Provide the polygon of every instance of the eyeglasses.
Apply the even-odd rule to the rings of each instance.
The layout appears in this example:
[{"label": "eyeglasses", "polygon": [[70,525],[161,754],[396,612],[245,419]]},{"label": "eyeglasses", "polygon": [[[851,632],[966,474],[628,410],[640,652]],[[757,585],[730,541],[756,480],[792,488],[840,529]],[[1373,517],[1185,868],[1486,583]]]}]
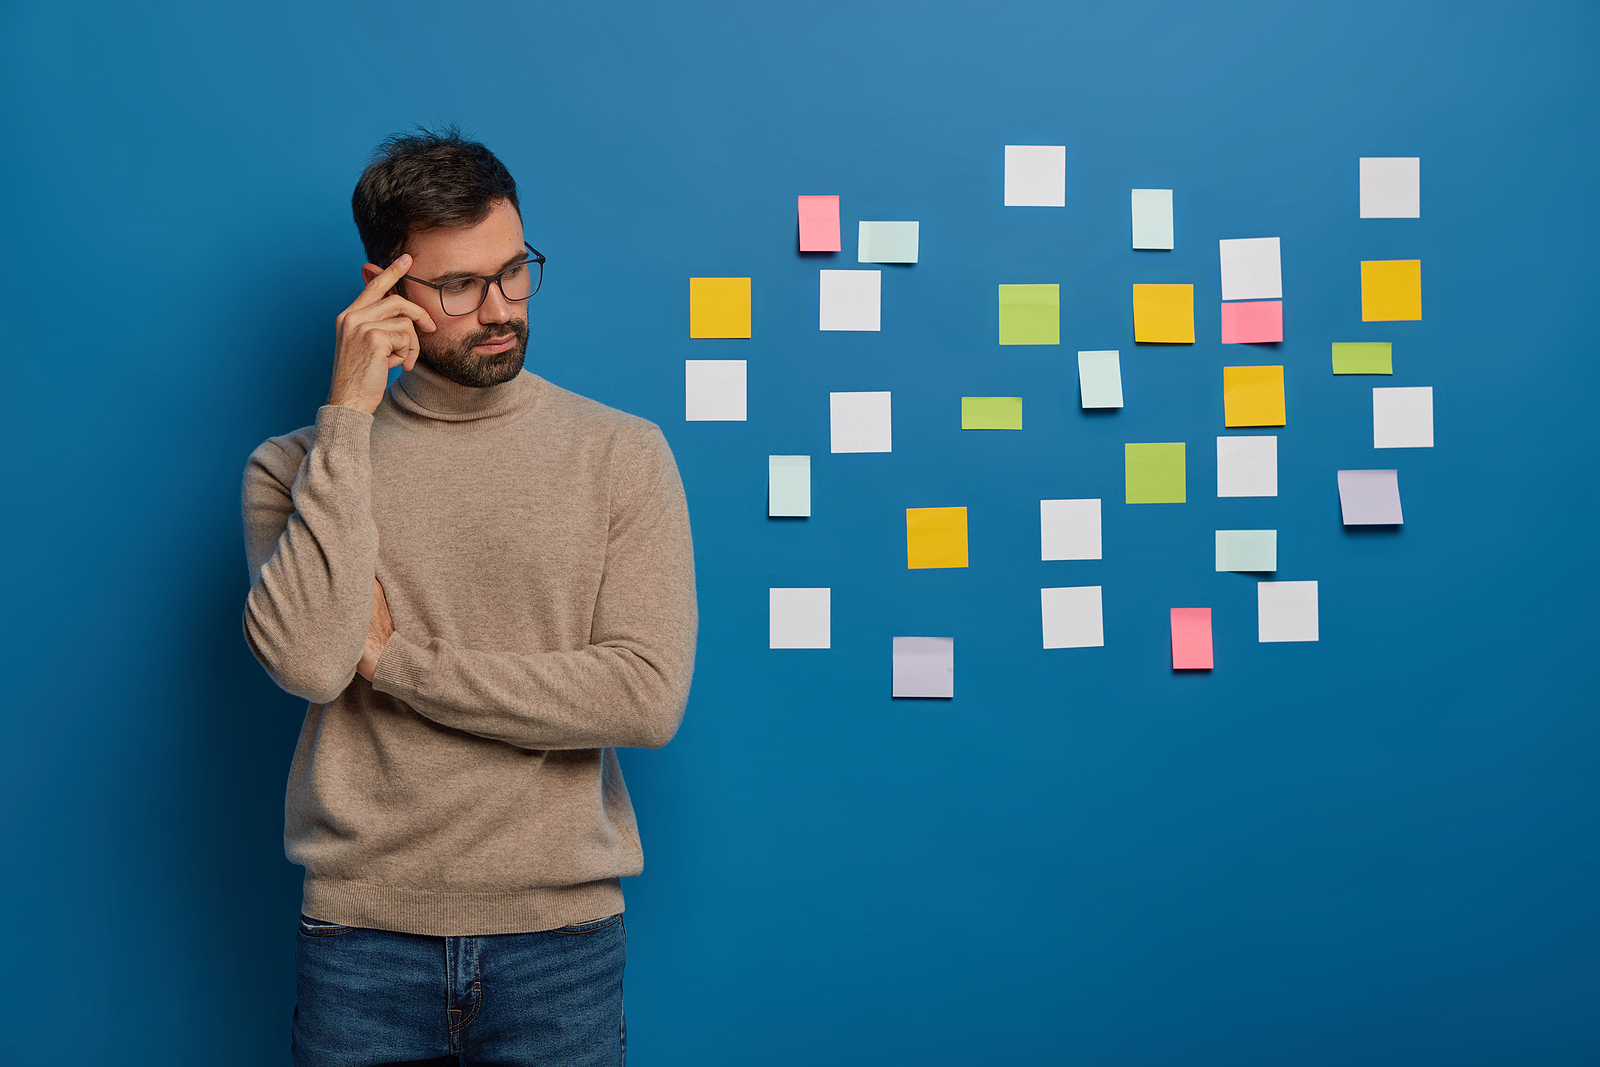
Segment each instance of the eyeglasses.
[{"label": "eyeglasses", "polygon": [[470,276],[452,279],[443,283],[432,283],[406,275],[403,279],[438,290],[440,296],[441,306],[445,314],[454,317],[468,315],[477,311],[485,301],[491,283],[499,285],[505,299],[510,302],[527,301],[541,286],[545,257],[530,245],[524,242],[530,258],[522,260],[493,276]]}]

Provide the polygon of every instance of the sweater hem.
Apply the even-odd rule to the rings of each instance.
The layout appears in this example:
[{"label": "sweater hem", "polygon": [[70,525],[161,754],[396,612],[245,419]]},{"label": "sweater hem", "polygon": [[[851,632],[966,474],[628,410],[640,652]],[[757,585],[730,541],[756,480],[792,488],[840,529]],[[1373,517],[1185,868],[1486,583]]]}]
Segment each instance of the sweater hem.
[{"label": "sweater hem", "polygon": [[619,878],[613,878],[567,886],[542,887],[506,892],[450,891],[406,888],[307,876],[304,885],[302,912],[309,917],[334,924],[430,936],[471,936],[537,932],[614,915],[625,910]]}]

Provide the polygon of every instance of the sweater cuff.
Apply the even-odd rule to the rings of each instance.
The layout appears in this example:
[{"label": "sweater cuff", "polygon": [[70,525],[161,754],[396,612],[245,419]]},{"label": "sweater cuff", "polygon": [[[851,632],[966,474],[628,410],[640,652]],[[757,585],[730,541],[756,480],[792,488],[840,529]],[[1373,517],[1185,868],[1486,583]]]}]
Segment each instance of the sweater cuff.
[{"label": "sweater cuff", "polygon": [[370,433],[374,418],[372,414],[340,405],[325,404],[318,408],[315,424],[315,441],[322,442],[336,440],[342,437],[357,435],[364,441],[370,440]]},{"label": "sweater cuff", "polygon": [[372,685],[375,690],[404,700],[421,689],[424,675],[423,650],[405,639],[399,633],[394,633],[389,638],[374,670]]}]

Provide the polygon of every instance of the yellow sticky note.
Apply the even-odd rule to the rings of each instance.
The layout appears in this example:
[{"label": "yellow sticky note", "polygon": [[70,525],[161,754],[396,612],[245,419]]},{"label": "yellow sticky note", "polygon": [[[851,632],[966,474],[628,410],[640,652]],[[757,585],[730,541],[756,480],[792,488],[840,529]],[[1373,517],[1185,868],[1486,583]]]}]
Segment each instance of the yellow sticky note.
[{"label": "yellow sticky note", "polygon": [[1225,425],[1229,427],[1282,426],[1286,423],[1283,366],[1224,367]]},{"label": "yellow sticky note", "polygon": [[1362,321],[1421,320],[1421,295],[1420,260],[1397,260],[1393,261],[1361,261]]},{"label": "yellow sticky note", "polygon": [[907,554],[909,569],[968,567],[967,512],[966,507],[944,507],[940,508],[914,508],[906,510]]},{"label": "yellow sticky note", "polygon": [[1194,344],[1193,284],[1134,284],[1133,291],[1135,342]]},{"label": "yellow sticky note", "polygon": [[691,317],[690,338],[751,338],[751,278],[690,278]]}]

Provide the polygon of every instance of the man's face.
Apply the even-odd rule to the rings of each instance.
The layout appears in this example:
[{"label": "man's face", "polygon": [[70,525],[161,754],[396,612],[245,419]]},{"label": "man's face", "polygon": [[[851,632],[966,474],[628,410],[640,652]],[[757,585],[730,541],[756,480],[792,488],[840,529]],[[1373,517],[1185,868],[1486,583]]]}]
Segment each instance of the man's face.
[{"label": "man's face", "polygon": [[[448,380],[469,387],[486,387],[509,381],[519,373],[524,363],[528,334],[526,301],[508,302],[498,285],[490,285],[483,303],[475,313],[458,316],[444,315],[438,290],[403,282],[400,293],[429,312],[437,328],[432,334],[419,330],[419,361]],[[409,276],[440,284],[463,275],[493,276],[527,255],[520,216],[509,200],[500,200],[484,220],[470,227],[432,229],[412,234],[404,249],[414,257]]]}]

